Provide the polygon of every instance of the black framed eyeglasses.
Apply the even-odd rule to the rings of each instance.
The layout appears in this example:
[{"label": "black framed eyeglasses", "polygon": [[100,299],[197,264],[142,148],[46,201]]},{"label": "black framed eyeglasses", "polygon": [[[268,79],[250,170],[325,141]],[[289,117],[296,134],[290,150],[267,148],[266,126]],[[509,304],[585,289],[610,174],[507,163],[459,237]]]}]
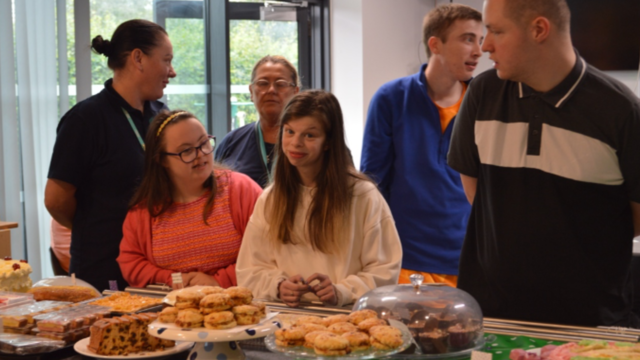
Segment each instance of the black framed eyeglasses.
[{"label": "black framed eyeglasses", "polygon": [[255,88],[261,91],[268,91],[273,84],[274,89],[279,92],[291,87],[295,87],[295,84],[285,80],[281,79],[276,81],[272,83],[265,79],[261,79],[253,82]]},{"label": "black framed eyeglasses", "polygon": [[185,163],[190,163],[194,161],[198,156],[198,151],[202,152],[205,155],[211,154],[215,148],[216,140],[216,136],[209,135],[207,140],[203,142],[198,146],[188,148],[178,153],[161,152],[165,155],[178,156]]}]

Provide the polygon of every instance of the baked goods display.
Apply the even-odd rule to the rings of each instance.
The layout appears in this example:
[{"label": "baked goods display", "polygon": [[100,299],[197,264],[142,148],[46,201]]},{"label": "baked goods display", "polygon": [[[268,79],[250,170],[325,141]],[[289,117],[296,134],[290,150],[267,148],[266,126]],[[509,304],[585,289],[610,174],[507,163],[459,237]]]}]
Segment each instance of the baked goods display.
[{"label": "baked goods display", "polygon": [[68,302],[41,301],[41,302],[28,303],[7,308],[0,310],[0,319],[1,317],[5,333],[24,334],[30,334],[32,329],[35,327],[35,322],[34,318],[39,315],[54,312],[70,306],[72,304]]},{"label": "baked goods display", "polygon": [[526,352],[524,349],[515,349],[511,351],[509,359],[514,360],[560,360],[615,359],[636,360],[640,359],[640,344],[636,343],[620,342],[613,342],[593,340],[583,340],[577,343],[573,342],[567,343],[559,346],[551,345],[543,346],[539,354]]},{"label": "baked goods display", "polygon": [[89,350],[100,355],[125,355],[135,353],[141,351],[156,351],[175,346],[174,340],[165,340],[149,335],[147,331],[147,326],[157,318],[157,314],[153,313],[143,313],[141,314],[126,315],[109,319],[104,319],[96,321],[90,328],[90,337],[88,347]]},{"label": "baked goods display", "polygon": [[29,276],[33,270],[26,260],[14,260],[9,257],[6,257],[0,261],[0,291],[6,291],[25,292],[30,289],[32,285],[32,281]]},{"label": "baked goods display", "polygon": [[[484,343],[483,318],[481,309],[476,300],[469,294],[459,289],[439,284],[421,284],[421,276],[413,275],[415,283],[410,285],[398,285],[379,287],[363,295],[354,305],[354,309],[361,310],[367,310],[370,318],[363,314],[356,319],[352,313],[352,322],[357,323],[359,330],[374,329],[379,325],[372,314],[378,314],[381,319],[388,320],[394,320],[404,323],[409,330],[418,348],[414,351],[418,354],[450,354],[468,352],[473,349],[480,349]],[[384,339],[380,338],[372,345],[381,348],[388,345]]]},{"label": "baked goods display", "polygon": [[162,304],[162,299],[130,294],[126,292],[118,292],[106,297],[90,302],[93,305],[99,305],[109,307],[113,312],[126,313],[131,313]]},{"label": "baked goods display", "polygon": [[195,289],[187,288],[174,293],[175,299],[173,307],[167,307],[160,312],[158,320],[162,323],[172,323],[182,328],[196,328],[203,327],[213,330],[223,330],[232,328],[237,326],[258,324],[261,318],[266,316],[264,303],[253,301],[253,296],[250,290],[242,287],[232,287],[225,289],[218,287],[213,286],[209,287],[199,287]]},{"label": "baked goods display", "polygon": [[[318,356],[343,356],[358,352],[362,355],[378,351],[392,351],[409,345],[409,337],[407,329],[405,334],[399,329],[390,325],[387,321],[380,319],[375,311],[366,309],[352,312],[348,315],[336,315],[324,318],[316,316],[300,316],[295,319],[290,326],[277,330],[273,336],[275,345],[280,347],[279,351],[285,351],[290,347],[294,353],[297,348],[303,355],[307,355],[308,349]],[[368,321],[362,328],[358,326]]]},{"label": "baked goods display", "polygon": [[101,306],[85,304],[79,304],[58,311],[35,316],[34,319],[37,328],[32,331],[39,336],[57,340],[65,341],[67,344],[84,338],[89,336],[89,327],[98,320],[108,317],[111,314],[109,308]]},{"label": "baked goods display", "polygon": [[34,300],[39,301],[45,300],[60,301],[66,301],[75,303],[99,297],[101,296],[96,290],[86,287],[69,285],[71,286],[44,286],[32,288],[27,292],[33,294]]}]

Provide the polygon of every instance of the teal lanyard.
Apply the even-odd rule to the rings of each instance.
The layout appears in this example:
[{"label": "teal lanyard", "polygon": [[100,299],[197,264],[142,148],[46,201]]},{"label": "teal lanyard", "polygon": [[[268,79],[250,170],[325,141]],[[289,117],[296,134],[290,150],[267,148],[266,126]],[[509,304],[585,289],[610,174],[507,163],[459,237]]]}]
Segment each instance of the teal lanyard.
[{"label": "teal lanyard", "polygon": [[145,149],[145,145],[143,140],[132,119],[128,112],[123,108],[121,108],[125,115],[138,140],[144,152]]},{"label": "teal lanyard", "polygon": [[272,178],[271,170],[268,165],[268,161],[266,149],[260,124],[260,121],[257,121],[255,124],[258,135],[258,140],[261,153],[263,162],[267,171],[268,177],[271,182]]}]

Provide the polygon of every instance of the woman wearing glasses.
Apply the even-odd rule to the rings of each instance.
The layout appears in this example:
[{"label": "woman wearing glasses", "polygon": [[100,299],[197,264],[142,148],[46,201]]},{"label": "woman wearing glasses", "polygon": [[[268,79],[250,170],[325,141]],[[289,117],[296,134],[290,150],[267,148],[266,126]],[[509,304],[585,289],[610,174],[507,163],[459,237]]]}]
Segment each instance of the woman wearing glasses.
[{"label": "woman wearing glasses", "polygon": [[248,176],[223,169],[215,165],[212,154],[215,144],[215,137],[209,136],[204,127],[192,113],[177,110],[170,112],[164,111],[157,116],[151,124],[145,140],[146,149],[143,179],[131,202],[131,206],[123,226],[123,237],[120,247],[120,255],[117,260],[128,283],[139,288],[154,283],[172,284],[171,274],[181,272],[184,286],[201,285],[218,285],[223,287],[236,286],[235,265],[243,234],[256,201],[262,190]]},{"label": "woman wearing glasses", "polygon": [[278,122],[282,110],[291,97],[299,92],[298,74],[294,66],[285,57],[268,55],[259,60],[252,70],[250,90],[251,98],[259,114],[259,122],[248,124],[229,133],[221,142],[215,152],[215,159],[250,177],[264,188],[270,180],[272,163],[274,162],[274,149],[279,129]]}]

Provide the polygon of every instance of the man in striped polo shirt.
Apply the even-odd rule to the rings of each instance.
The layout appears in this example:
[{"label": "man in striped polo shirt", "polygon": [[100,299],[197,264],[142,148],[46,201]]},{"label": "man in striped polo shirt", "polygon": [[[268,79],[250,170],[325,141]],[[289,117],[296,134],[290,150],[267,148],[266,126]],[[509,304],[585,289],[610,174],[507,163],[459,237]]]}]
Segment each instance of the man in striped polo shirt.
[{"label": "man in striped polo shirt", "polygon": [[485,316],[589,326],[604,325],[637,326],[639,321],[631,311],[632,302],[630,268],[633,236],[638,234],[640,219],[640,105],[637,98],[622,84],[587,64],[573,48],[569,28],[570,14],[565,0],[485,0],[483,18],[488,31],[483,47],[495,64],[495,68],[478,76],[470,86],[458,115],[448,156],[449,165],[461,173],[464,190],[473,206],[460,262],[459,287],[473,295],[480,303]]}]

